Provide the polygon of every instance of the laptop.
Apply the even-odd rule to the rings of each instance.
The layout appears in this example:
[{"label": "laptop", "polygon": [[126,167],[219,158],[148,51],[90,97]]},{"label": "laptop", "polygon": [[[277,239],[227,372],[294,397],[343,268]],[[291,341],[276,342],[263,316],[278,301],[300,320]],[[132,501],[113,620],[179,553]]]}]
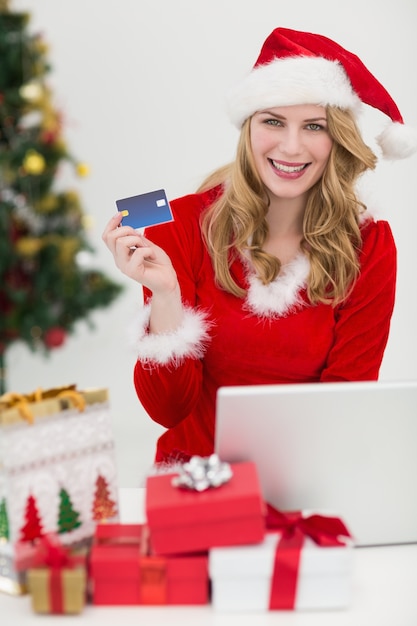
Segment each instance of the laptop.
[{"label": "laptop", "polygon": [[397,382],[379,382],[349,382],[221,387],[217,395],[215,451],[223,461],[234,462],[249,460],[256,463],[264,499],[283,511],[303,510],[342,517],[359,546],[396,544],[417,542],[417,381]]}]

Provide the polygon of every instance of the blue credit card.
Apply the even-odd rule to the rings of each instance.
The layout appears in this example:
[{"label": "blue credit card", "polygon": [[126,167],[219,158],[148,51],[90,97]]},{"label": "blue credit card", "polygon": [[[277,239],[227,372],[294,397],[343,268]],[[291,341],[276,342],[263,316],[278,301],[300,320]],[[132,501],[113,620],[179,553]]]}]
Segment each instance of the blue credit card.
[{"label": "blue credit card", "polygon": [[123,213],[122,225],[128,225],[136,229],[169,222],[173,220],[172,212],[164,189],[158,190],[126,198],[122,199],[116,200],[116,204],[118,211]]}]

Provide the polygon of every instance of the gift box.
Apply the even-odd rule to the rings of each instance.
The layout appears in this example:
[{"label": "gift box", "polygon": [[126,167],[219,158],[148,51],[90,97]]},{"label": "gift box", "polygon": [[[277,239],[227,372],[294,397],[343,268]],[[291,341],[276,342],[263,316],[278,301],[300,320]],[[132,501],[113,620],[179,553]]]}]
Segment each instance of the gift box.
[{"label": "gift box", "polygon": [[32,607],[36,613],[75,614],[82,612],[86,602],[86,573],[85,568],[78,567],[73,569],[69,569],[65,568],[57,570],[50,568],[41,568],[29,570],[27,575],[29,591],[31,595]]},{"label": "gift box", "polygon": [[39,564],[38,547],[41,537],[32,542],[26,541],[16,542],[11,548],[13,552],[12,566],[17,573],[23,573],[29,569]]},{"label": "gift box", "polygon": [[32,608],[37,613],[66,614],[76,614],[81,612],[86,602],[87,575],[86,568],[86,552],[75,553],[63,547],[55,535],[44,537],[38,547],[37,558],[40,566],[27,570],[27,583],[29,592],[31,596]]},{"label": "gift box", "polygon": [[[320,539],[315,528],[312,539],[307,530],[294,529],[290,530],[268,531],[263,542],[258,545],[210,549],[209,558],[209,573],[212,589],[212,603],[215,610],[221,612],[237,611],[244,612],[264,612],[270,610],[342,609],[349,607],[351,600],[351,585],[353,565],[353,544],[346,534],[343,540],[339,534],[333,535],[323,531]],[[336,534],[341,530],[338,518],[325,518],[321,516],[313,516],[313,527],[320,519],[324,521],[324,527],[329,527],[328,520],[336,520]],[[310,519],[299,515],[299,519]]]},{"label": "gift box", "polygon": [[14,565],[14,556],[13,547],[8,543],[0,541],[0,592],[6,593],[12,595],[21,595],[27,593],[26,578],[24,574],[17,571]]},{"label": "gift box", "polygon": [[156,554],[182,553],[207,550],[211,547],[261,542],[265,535],[264,519],[264,504],[262,500],[256,465],[251,462],[231,464],[231,479],[217,487],[211,487],[202,491],[178,487],[172,484],[176,474],[164,474],[147,477],[145,497],[146,516],[151,534],[152,546]]},{"label": "gift box", "polygon": [[[30,548],[43,535],[52,532],[58,532],[62,542],[71,545],[90,540],[98,523],[118,519],[118,490],[116,470],[116,460],[107,389],[77,390],[74,385],[23,395],[8,393],[0,397],[0,539],[9,542],[13,547],[17,543],[26,543]],[[16,569],[20,571],[26,566],[15,562]]]},{"label": "gift box", "polygon": [[146,525],[124,525],[112,524],[97,527],[90,558],[90,572],[92,584],[91,592],[93,605],[196,605],[207,604],[209,599],[208,562],[208,553],[191,554],[163,557],[152,554],[149,542],[149,533]]}]

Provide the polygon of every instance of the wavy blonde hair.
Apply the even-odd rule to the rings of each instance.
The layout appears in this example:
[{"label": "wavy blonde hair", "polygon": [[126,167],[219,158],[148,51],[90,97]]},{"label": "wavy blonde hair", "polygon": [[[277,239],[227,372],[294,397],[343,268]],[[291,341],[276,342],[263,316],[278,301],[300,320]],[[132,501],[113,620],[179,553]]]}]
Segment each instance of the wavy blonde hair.
[{"label": "wavy blonde hair", "polygon": [[[321,179],[311,188],[304,216],[301,248],[310,259],[310,271],[307,283],[308,297],[312,303],[329,302],[335,305],[347,297],[359,272],[358,252],[361,246],[361,237],[359,223],[360,214],[366,210],[366,206],[357,198],[355,187],[358,179],[366,170],[376,168],[377,157],[363,141],[352,114],[348,111],[333,107],[327,107],[328,132],[334,141],[326,168]],[[246,293],[232,278],[230,267],[236,257],[243,254],[249,254],[256,273],[264,284],[272,282],[280,272],[281,264],[280,259],[262,250],[268,234],[267,214],[269,206],[267,192],[254,166],[250,137],[250,118],[243,125],[234,162],[217,170],[204,181],[198,191],[203,191],[222,184],[225,192],[207,209],[202,218],[202,232],[213,263],[217,283],[220,287],[239,297],[244,297]]]}]

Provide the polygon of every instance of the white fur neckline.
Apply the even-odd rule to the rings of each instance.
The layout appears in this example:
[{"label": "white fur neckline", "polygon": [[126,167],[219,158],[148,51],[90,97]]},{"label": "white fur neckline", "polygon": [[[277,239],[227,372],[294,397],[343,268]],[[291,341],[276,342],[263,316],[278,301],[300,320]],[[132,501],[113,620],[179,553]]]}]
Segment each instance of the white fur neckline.
[{"label": "white fur neckline", "polygon": [[307,286],[307,280],[310,269],[310,263],[305,254],[299,253],[292,261],[282,267],[280,272],[276,279],[267,285],[263,284],[259,278],[254,272],[248,271],[247,279],[249,285],[246,298],[246,308],[257,316],[270,318],[279,317],[283,317],[303,305],[304,301],[301,296],[301,291]]}]

